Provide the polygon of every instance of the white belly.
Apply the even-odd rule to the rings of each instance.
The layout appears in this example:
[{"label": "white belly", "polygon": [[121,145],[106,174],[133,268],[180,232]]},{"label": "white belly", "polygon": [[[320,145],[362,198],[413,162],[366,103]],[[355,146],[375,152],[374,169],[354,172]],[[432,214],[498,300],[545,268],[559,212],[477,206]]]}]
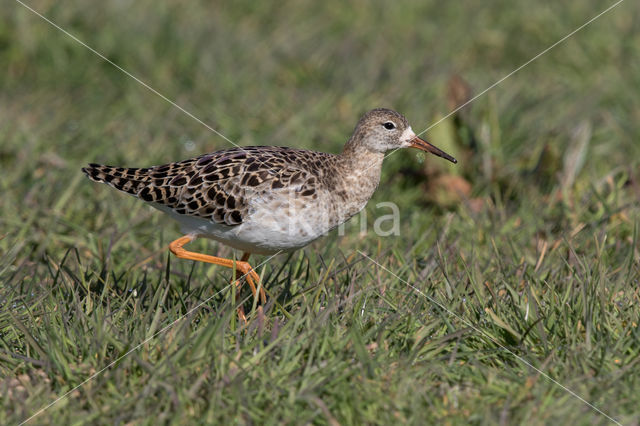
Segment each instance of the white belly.
[{"label": "white belly", "polygon": [[180,215],[165,206],[152,203],[153,206],[166,213],[179,222],[182,232],[216,240],[234,248],[255,254],[271,254],[281,251],[291,251],[305,246],[326,233],[340,223],[332,223],[328,206],[318,202],[306,203],[295,197],[278,197],[277,202],[270,198],[255,198],[252,202],[247,216],[243,218],[243,223],[235,226],[214,223],[209,220],[197,217]]}]

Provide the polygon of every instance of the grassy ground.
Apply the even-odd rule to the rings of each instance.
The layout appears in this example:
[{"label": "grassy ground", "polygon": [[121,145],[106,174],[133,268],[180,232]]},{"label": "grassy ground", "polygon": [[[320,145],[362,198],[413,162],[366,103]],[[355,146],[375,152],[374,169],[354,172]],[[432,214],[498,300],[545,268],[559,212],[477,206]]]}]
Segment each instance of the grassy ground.
[{"label": "grassy ground", "polygon": [[[0,12],[0,424],[20,423],[113,362],[117,362],[34,418],[32,424],[147,424],[165,422],[372,424],[404,423],[607,424],[608,419],[514,356],[520,357],[625,425],[640,422],[640,255],[638,247],[640,216],[640,106],[640,7],[629,0],[483,96],[462,113],[429,130],[430,139],[462,160],[452,169],[440,160],[403,151],[386,160],[381,186],[367,208],[370,232],[361,233],[357,221],[348,226],[344,238],[333,233],[301,251],[272,259],[258,269],[269,292],[269,303],[260,311],[248,299],[249,326],[237,323],[234,306],[251,295],[229,290],[230,271],[168,257],[165,245],[180,234],[171,220],[134,199],[88,181],[79,171],[87,161],[147,167],[231,145],[16,3],[7,2]],[[362,112],[383,105],[406,113],[415,130],[424,129],[469,96],[484,89],[605,8],[610,2],[410,2],[238,2],[210,5],[199,2],[95,2],[37,0],[28,3],[240,145],[275,144],[338,152]],[[375,206],[382,201],[395,201],[401,210],[400,236],[378,237],[372,231],[373,219],[389,212]],[[200,240],[195,247],[212,254],[233,255],[228,248]]]}]

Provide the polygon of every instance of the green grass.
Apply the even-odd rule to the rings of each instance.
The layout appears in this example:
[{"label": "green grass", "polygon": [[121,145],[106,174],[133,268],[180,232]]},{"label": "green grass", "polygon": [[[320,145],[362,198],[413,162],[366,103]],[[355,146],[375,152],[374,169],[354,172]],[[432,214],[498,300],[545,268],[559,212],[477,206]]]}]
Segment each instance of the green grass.
[{"label": "green grass", "polygon": [[[19,423],[115,361],[113,365],[34,418],[32,424],[137,424],[172,423],[457,424],[606,424],[609,420],[516,358],[515,353],[620,422],[631,425],[640,422],[640,207],[640,92],[640,7],[628,0],[476,101],[464,113],[429,130],[433,143],[458,155],[461,163],[450,169],[442,160],[409,152],[393,154],[385,163],[381,186],[367,208],[370,232],[361,234],[356,220],[341,238],[335,232],[300,251],[276,257],[258,269],[268,290],[269,302],[259,311],[247,291],[230,292],[228,270],[169,257],[165,246],[180,234],[171,220],[132,198],[86,180],[79,168],[91,161],[145,167],[231,146],[222,139],[16,3],[6,3],[0,17],[0,424]],[[388,106],[405,113],[418,132],[451,110],[446,87],[451,75],[460,74],[477,94],[611,4],[593,1],[533,4],[524,1],[412,2],[262,2],[244,1],[212,5],[171,0],[97,3],[32,1],[33,7],[240,145],[278,144],[338,152],[361,113],[373,107]],[[401,236],[380,238],[372,232],[373,219],[389,212],[375,205],[389,200],[401,207]],[[193,247],[208,253],[231,256],[229,248],[198,240]],[[452,197],[452,178],[472,184],[468,197]],[[244,328],[236,319],[236,305],[244,301],[251,322]]]}]

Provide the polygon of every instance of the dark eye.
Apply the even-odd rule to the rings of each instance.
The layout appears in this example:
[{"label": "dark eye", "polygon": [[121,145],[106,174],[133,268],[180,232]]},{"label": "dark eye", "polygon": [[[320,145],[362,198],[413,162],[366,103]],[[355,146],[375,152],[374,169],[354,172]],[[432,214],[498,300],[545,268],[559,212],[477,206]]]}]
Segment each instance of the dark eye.
[{"label": "dark eye", "polygon": [[395,124],[392,122],[388,121],[383,124],[384,128],[388,130],[391,130],[396,128]]}]

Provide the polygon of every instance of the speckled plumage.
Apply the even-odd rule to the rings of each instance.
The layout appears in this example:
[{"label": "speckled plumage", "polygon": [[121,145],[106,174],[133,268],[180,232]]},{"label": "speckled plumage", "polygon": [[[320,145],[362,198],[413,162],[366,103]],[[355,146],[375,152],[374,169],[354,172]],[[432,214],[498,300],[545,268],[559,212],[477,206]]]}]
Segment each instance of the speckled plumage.
[{"label": "speckled plumage", "polygon": [[[233,148],[174,163],[146,168],[128,168],[91,164],[82,170],[89,178],[138,197],[180,221],[184,233],[212,238],[247,252],[265,254],[296,249],[307,244],[350,218],[364,207],[378,185],[384,153],[390,149],[411,146],[416,138],[404,117],[393,110],[377,109],[363,115],[341,154],[332,154],[284,147],[264,146]],[[390,121],[394,129],[384,128]]]},{"label": "speckled plumage", "polygon": [[336,159],[334,155],[288,148],[259,146],[229,149],[174,163],[146,168],[124,168],[93,164],[82,170],[93,180],[105,183],[115,188],[136,196],[144,201],[156,203],[168,207],[177,213],[211,220],[216,223],[231,226],[240,225],[248,213],[248,198],[262,195],[268,192],[275,193],[294,188],[298,198],[313,200],[317,198],[316,187],[320,181],[326,181],[327,165],[333,165]]}]

